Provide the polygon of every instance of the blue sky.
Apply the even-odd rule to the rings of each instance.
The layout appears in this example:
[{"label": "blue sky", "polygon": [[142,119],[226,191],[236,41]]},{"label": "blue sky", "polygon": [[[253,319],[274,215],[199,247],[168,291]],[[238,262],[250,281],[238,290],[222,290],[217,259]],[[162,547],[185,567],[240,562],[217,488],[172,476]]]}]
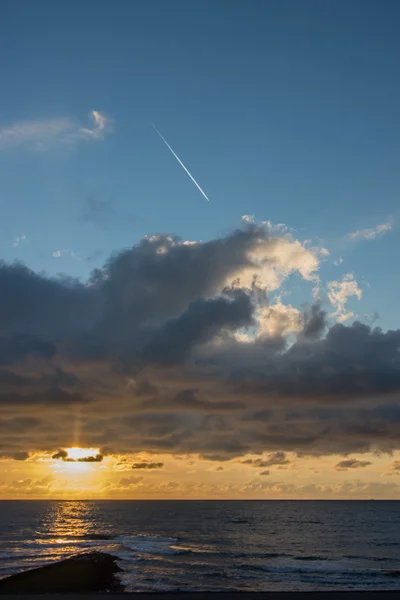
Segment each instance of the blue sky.
[{"label": "blue sky", "polygon": [[[295,238],[329,250],[330,255],[321,260],[320,273],[325,286],[351,272],[364,296],[349,298],[349,308],[361,317],[379,312],[378,324],[385,328],[397,327],[398,278],[393,274],[400,257],[398,234],[400,104],[398,19],[400,7],[396,1],[345,0],[261,1],[186,1],[54,2],[3,2],[0,42],[1,95],[0,114],[0,197],[3,215],[0,221],[0,255],[5,261],[21,260],[34,270],[55,274],[62,272],[85,279],[93,268],[102,265],[111,252],[134,245],[144,234],[171,233],[192,240],[210,240],[240,225],[242,215],[255,215],[255,220],[287,224]],[[208,204],[151,127],[154,122],[210,198]],[[311,298],[310,284],[289,279],[283,288],[291,293],[287,300],[296,305]]]}]

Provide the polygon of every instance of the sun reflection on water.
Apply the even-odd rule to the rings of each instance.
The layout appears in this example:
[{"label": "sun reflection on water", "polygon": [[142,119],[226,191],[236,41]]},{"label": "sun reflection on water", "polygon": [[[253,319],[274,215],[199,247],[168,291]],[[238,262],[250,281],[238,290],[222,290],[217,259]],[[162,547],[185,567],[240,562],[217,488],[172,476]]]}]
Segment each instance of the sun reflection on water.
[{"label": "sun reflection on water", "polygon": [[86,501],[55,501],[49,507],[37,532],[38,538],[41,538],[39,543],[60,546],[76,546],[88,539],[96,532],[96,523],[98,522],[97,511],[93,503]]}]

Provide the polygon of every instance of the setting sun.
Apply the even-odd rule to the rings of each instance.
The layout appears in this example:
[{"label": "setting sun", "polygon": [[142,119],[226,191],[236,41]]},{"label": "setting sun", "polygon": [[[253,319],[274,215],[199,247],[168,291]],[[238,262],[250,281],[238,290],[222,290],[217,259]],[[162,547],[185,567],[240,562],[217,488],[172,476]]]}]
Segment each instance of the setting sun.
[{"label": "setting sun", "polygon": [[69,459],[75,460],[84,459],[90,457],[96,457],[99,453],[99,449],[74,447],[66,448],[67,455]]}]

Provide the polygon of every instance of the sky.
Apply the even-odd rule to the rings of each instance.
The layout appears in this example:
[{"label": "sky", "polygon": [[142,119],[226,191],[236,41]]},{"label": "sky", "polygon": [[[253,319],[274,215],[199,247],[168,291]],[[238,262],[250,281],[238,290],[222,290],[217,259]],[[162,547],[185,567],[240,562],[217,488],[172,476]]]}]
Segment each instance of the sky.
[{"label": "sky", "polygon": [[282,0],[278,2],[258,0],[170,0],[37,2],[4,0],[0,28],[0,71],[2,75],[0,114],[0,497],[213,498],[400,498],[400,384],[398,295],[400,158],[399,5],[395,0]]}]

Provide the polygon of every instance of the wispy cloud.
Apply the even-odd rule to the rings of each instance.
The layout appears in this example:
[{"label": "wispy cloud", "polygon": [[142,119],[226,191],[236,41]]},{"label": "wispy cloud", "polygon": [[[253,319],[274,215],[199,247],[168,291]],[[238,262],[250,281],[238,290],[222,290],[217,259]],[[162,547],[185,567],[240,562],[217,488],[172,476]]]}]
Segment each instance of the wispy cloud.
[{"label": "wispy cloud", "polygon": [[28,241],[28,239],[26,235],[22,233],[21,235],[15,237],[13,242],[12,245],[15,248],[20,246],[20,244],[21,244]]},{"label": "wispy cloud", "polygon": [[76,254],[73,250],[66,249],[62,250],[60,249],[53,252],[52,251],[52,256],[55,258],[59,258],[63,255],[67,255],[76,260],[80,261],[84,260],[81,257]]},{"label": "wispy cloud", "polygon": [[375,239],[392,230],[393,226],[393,222],[392,219],[388,219],[385,223],[380,224],[375,227],[358,230],[354,232],[347,234],[347,239],[352,241],[365,240],[370,241]]},{"label": "wispy cloud", "polygon": [[47,149],[56,143],[74,145],[79,142],[97,141],[104,139],[104,134],[112,130],[112,121],[106,114],[93,110],[89,113],[89,117],[91,124],[89,127],[83,127],[76,119],[69,117],[61,117],[49,119],[25,121],[16,122],[7,126],[0,127],[0,150],[4,150],[9,148],[24,147],[38,151],[42,151]]},{"label": "wispy cloud", "polygon": [[75,142],[78,141],[94,141],[103,139],[105,133],[112,130],[112,120],[103,113],[94,110],[89,113],[90,120],[92,121],[92,127],[87,128],[83,127],[78,128],[76,131],[67,132],[65,135],[65,141]]}]

